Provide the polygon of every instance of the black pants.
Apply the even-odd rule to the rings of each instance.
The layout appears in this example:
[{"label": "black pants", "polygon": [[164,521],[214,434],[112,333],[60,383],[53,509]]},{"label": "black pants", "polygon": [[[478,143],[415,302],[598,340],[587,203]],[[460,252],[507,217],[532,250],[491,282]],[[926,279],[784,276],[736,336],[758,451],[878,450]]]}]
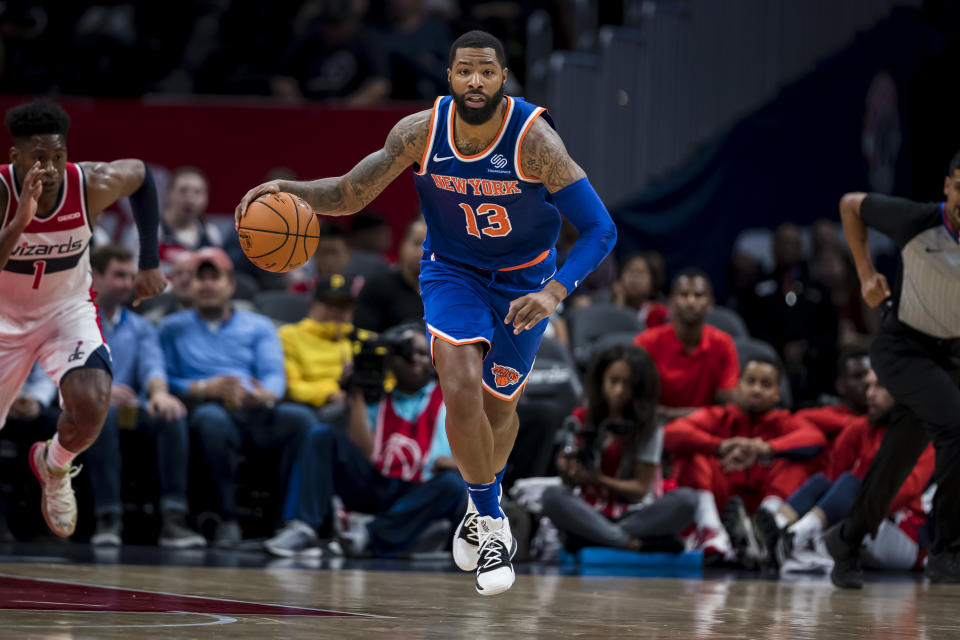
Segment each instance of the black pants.
[{"label": "black pants", "polygon": [[863,482],[855,505],[844,526],[843,537],[853,543],[874,532],[887,514],[890,503],[914,467],[920,455],[931,440],[936,450],[936,467],[934,476],[938,489],[934,500],[935,538],[931,551],[935,553],[960,545],[960,358],[960,340],[938,340],[905,326],[889,317],[876,336],[871,348],[872,365],[882,385],[888,389],[896,401],[883,442]]}]

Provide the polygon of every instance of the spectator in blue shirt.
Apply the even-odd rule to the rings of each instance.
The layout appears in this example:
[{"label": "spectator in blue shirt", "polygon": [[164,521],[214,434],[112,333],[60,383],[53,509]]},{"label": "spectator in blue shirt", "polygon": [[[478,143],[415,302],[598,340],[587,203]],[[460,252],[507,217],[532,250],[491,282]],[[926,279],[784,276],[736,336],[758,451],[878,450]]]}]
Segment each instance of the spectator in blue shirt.
[{"label": "spectator in blue shirt", "polygon": [[91,541],[93,545],[120,545],[122,540],[122,520],[120,428],[143,430],[156,439],[162,524],[158,540],[159,546],[179,549],[205,546],[205,539],[186,525],[187,510],[188,436],[185,407],[180,400],[170,394],[157,332],[148,320],[125,309],[123,305],[132,299],[135,270],[132,254],[121,246],[105,245],[90,252],[101,329],[110,347],[113,360],[113,379],[110,408],[100,437],[85,453],[90,476],[97,525]]},{"label": "spectator in blue shirt", "polygon": [[263,315],[234,309],[231,300],[236,284],[232,263],[223,249],[208,247],[194,253],[194,273],[190,287],[193,308],[165,317],[158,326],[171,387],[193,407],[189,423],[196,436],[205,462],[212,475],[221,518],[215,533],[214,544],[221,547],[235,546],[243,537],[237,518],[237,470],[241,448],[250,452],[277,451],[280,460],[276,475],[279,500],[304,436],[316,420],[310,408],[292,403],[278,403],[286,389],[282,346],[273,323]]},{"label": "spectator in blue shirt", "polygon": [[376,402],[367,405],[362,390],[347,380],[349,415],[347,431],[320,423],[309,432],[288,497],[286,526],[265,544],[269,552],[282,556],[322,555],[331,529],[331,499],[335,493],[349,510],[376,515],[359,536],[353,536],[355,555],[368,551],[378,557],[391,556],[410,548],[431,524],[440,520],[459,521],[466,504],[465,486],[454,461],[446,435],[445,424],[446,412],[439,386],[435,379],[424,325],[405,324],[386,331],[382,337],[396,346],[386,358],[386,367],[396,376],[396,388]]}]

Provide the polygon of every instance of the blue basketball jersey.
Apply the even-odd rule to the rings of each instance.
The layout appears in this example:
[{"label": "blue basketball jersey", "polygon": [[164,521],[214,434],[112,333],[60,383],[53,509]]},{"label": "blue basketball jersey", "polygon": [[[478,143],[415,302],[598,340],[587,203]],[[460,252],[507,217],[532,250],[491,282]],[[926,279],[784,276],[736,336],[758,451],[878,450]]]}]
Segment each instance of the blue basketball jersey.
[{"label": "blue basketball jersey", "polygon": [[424,245],[425,256],[435,253],[439,257],[490,270],[508,269],[541,260],[556,244],[561,224],[561,217],[547,190],[536,177],[525,176],[520,167],[519,151],[524,136],[541,114],[553,126],[546,110],[518,98],[506,97],[507,107],[501,128],[492,143],[477,155],[465,156],[455,148],[453,127],[455,104],[451,96],[441,96],[434,102],[429,139],[415,177],[415,184],[428,231]]}]

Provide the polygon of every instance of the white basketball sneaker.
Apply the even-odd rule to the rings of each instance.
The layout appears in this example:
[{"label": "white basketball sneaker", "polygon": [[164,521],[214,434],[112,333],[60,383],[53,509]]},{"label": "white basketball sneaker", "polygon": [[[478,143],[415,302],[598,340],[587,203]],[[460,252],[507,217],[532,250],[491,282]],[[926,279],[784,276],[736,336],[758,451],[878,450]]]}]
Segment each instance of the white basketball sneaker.
[{"label": "white basketball sneaker", "polygon": [[477,528],[477,521],[478,513],[472,499],[468,498],[466,511],[455,531],[452,546],[453,557],[457,567],[464,571],[474,571],[477,566],[479,554],[479,542]]},{"label": "white basketball sneaker", "polygon": [[60,537],[70,537],[75,529],[77,518],[77,504],[70,480],[80,472],[81,467],[71,465],[63,469],[51,469],[46,462],[46,454],[50,441],[44,442],[35,442],[30,450],[29,459],[31,468],[42,486],[41,510],[46,522],[51,530]]},{"label": "white basketball sneaker", "polygon": [[[476,570],[479,556],[479,541],[477,529],[477,522],[478,512],[470,496],[468,495],[467,507],[464,515],[454,533],[452,547],[455,564],[463,571],[471,572]],[[502,500],[503,489],[501,485],[498,501]],[[512,548],[515,553],[517,547],[515,543]]]},{"label": "white basketball sneaker", "polygon": [[476,591],[482,595],[496,595],[509,589],[515,581],[515,575],[511,559],[516,552],[517,544],[512,535],[507,517],[495,518],[488,516],[477,516],[476,520],[479,542],[476,581]]}]

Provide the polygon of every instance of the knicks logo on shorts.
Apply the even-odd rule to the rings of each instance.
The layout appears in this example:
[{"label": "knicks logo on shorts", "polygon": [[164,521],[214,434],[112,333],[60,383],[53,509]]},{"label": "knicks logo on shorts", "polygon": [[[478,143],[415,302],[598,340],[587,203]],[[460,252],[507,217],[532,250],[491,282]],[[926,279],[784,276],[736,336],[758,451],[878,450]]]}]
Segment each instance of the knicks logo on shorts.
[{"label": "knicks logo on shorts", "polygon": [[516,369],[494,363],[491,369],[494,379],[495,384],[498,388],[516,384],[520,379],[520,374]]}]

